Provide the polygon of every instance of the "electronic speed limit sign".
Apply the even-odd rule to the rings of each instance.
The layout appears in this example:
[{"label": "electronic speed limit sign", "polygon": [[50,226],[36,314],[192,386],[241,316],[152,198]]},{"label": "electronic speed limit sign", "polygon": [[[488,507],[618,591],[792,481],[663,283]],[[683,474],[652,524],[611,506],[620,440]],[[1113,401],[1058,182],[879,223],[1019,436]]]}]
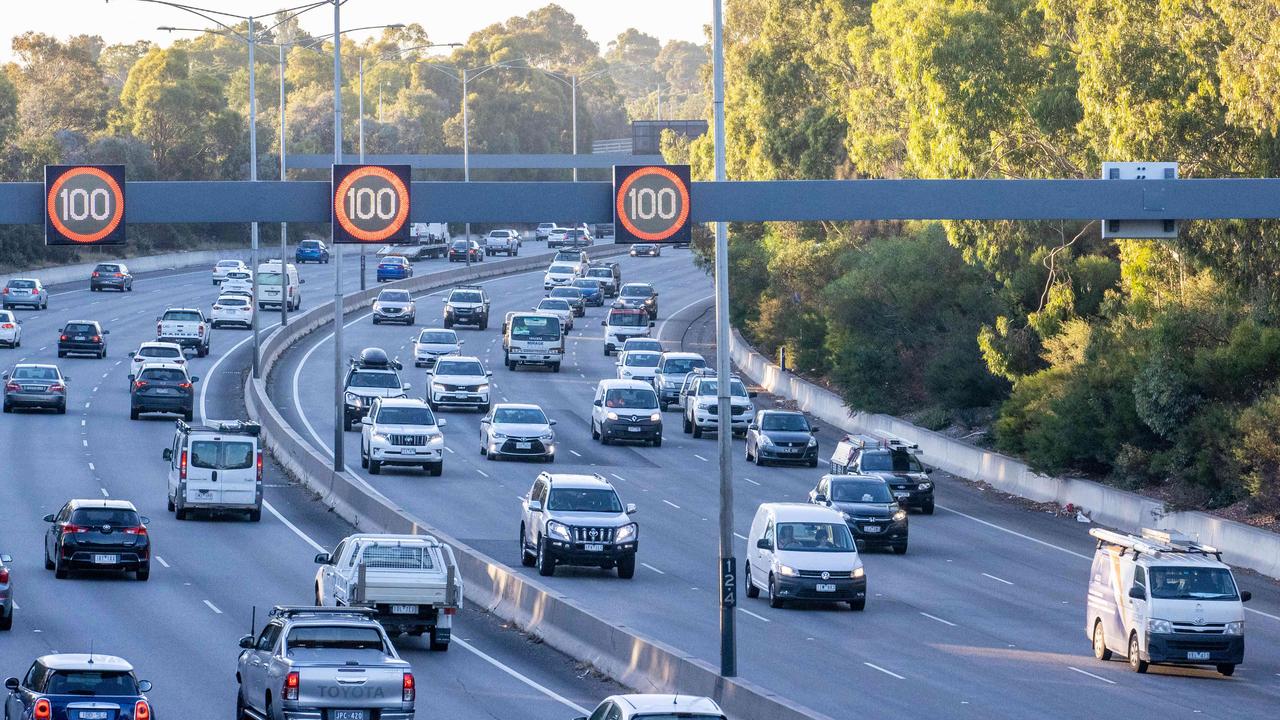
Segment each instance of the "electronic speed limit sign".
[{"label": "electronic speed limit sign", "polygon": [[47,245],[116,245],[125,243],[125,168],[121,165],[46,165],[45,170],[45,225]]},{"label": "electronic speed limit sign", "polygon": [[410,169],[408,165],[335,165],[332,170],[332,227],[333,241],[337,243],[379,243],[409,240],[410,189]]},{"label": "electronic speed limit sign", "polygon": [[652,165],[648,166],[614,166],[614,195],[615,237],[617,243],[689,243],[691,235],[690,210],[690,173],[688,165]]}]

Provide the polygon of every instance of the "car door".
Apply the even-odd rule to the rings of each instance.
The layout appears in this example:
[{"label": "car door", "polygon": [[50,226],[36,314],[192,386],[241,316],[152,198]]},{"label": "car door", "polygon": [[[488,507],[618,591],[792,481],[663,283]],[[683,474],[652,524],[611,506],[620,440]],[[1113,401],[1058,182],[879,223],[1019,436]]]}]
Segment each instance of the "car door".
[{"label": "car door", "polygon": [[59,544],[62,525],[66,522],[70,515],[71,507],[70,503],[66,503],[55,516],[46,533],[46,557],[52,560],[56,558],[59,552]]},{"label": "car door", "polygon": [[[1127,615],[1132,629],[1141,626],[1145,626],[1148,615],[1147,602],[1148,582],[1145,568],[1135,563],[1133,569],[1132,583],[1122,583],[1122,588],[1125,592],[1120,602],[1127,603],[1129,610]],[[1128,597],[1132,588],[1141,588],[1144,597],[1140,599]],[[1128,628],[1120,637],[1128,638]]]},{"label": "car door", "polygon": [[529,506],[531,501],[541,500],[546,483],[544,479],[538,478],[531,488],[523,504],[523,514],[524,540],[527,547],[535,547],[537,538],[540,532],[541,513],[531,511]]},{"label": "car door", "polygon": [[182,501],[186,504],[203,505],[223,503],[221,487],[219,483],[219,473],[222,463],[222,444],[220,440],[209,438],[207,439],[192,439],[189,444],[189,452],[187,468],[186,490]]},{"label": "car door", "polygon": [[173,436],[169,450],[169,469],[167,475],[167,497],[172,500],[177,498],[179,475],[180,454],[183,443],[186,436],[180,431],[176,431]]},{"label": "car door", "polygon": [[351,603],[354,588],[358,581],[356,563],[361,553],[362,545],[358,543],[351,543],[344,548],[343,556],[339,557],[334,576],[333,590],[335,605],[347,605]]},{"label": "car door", "polygon": [[337,570],[337,564],[345,549],[347,542],[343,539],[335,548],[330,556],[330,561],[322,566],[319,575],[319,583],[320,587],[317,592],[317,600],[321,606],[334,606],[335,598],[333,589]]},{"label": "car door", "polygon": [[775,527],[773,519],[769,518],[761,538],[770,540],[771,548],[765,548],[753,547],[748,550],[756,555],[751,565],[752,577],[760,587],[768,587],[769,574],[773,565],[774,550],[772,549],[775,535]]},{"label": "car door", "polygon": [[490,439],[490,433],[493,428],[492,424],[495,411],[491,410],[480,419],[480,442],[482,447],[487,447]]},{"label": "car door", "polygon": [[248,652],[247,669],[242,680],[245,692],[244,699],[249,706],[260,711],[264,710],[264,701],[266,693],[267,677],[275,648],[283,628],[279,623],[273,622],[265,626],[259,636],[253,649]]}]

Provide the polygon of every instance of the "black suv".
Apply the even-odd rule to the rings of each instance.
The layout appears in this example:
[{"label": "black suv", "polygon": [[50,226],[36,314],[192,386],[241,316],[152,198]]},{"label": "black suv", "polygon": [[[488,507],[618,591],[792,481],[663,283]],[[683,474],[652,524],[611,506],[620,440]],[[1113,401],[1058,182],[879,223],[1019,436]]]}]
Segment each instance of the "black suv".
[{"label": "black suv", "polygon": [[895,499],[889,484],[882,477],[858,475],[846,476],[828,474],[821,477],[814,489],[809,492],[809,502],[839,510],[859,547],[888,547],[898,554],[906,554],[909,538],[908,515]]},{"label": "black suv", "polygon": [[614,308],[643,309],[649,316],[650,320],[656,319],[658,311],[657,306],[658,293],[649,283],[627,283],[620,289],[618,297],[613,304]]},{"label": "black suv", "polygon": [[150,543],[146,526],[150,521],[148,517],[140,516],[133,504],[127,501],[95,499],[73,499],[66,503],[58,513],[45,515],[43,521],[50,524],[45,536],[44,553],[45,569],[53,570],[57,579],[65,579],[71,570],[81,569],[133,571],[137,580],[147,581],[150,570]]},{"label": "black suv", "polygon": [[133,290],[133,277],[126,266],[121,263],[99,263],[91,273],[90,284],[90,291],[100,291],[107,288],[117,289],[123,292]]},{"label": "black suv", "polygon": [[443,322],[445,328],[447,329],[459,324],[466,324],[475,325],[481,330],[487,330],[490,311],[490,299],[483,287],[478,285],[460,285],[453,289],[445,302]]},{"label": "black suv", "polygon": [[57,357],[62,358],[72,354],[90,354],[100,359],[106,357],[106,336],[110,331],[103,330],[97,321],[74,320],[68,322],[64,327],[59,336]]},{"label": "black suv", "polygon": [[130,418],[136,421],[141,413],[164,413],[181,414],[187,422],[193,420],[194,384],[200,378],[187,375],[186,366],[173,363],[157,363],[142,366],[137,375],[130,375]]}]

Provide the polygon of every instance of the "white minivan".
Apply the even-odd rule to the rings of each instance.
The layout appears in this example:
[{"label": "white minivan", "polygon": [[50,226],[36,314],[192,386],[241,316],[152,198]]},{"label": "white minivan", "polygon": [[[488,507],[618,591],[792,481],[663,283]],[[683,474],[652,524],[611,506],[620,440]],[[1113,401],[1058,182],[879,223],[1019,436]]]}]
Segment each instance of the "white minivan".
[{"label": "white minivan", "polygon": [[167,490],[167,507],[178,520],[185,520],[192,511],[217,512],[245,512],[251,522],[260,521],[263,498],[263,461],[259,424],[242,421],[208,421],[203,425],[195,425],[179,420],[169,447],[163,449],[163,459],[169,463]]},{"label": "white minivan", "polygon": [[1251,600],[1251,594],[1238,588],[1230,567],[1221,562],[1220,551],[1174,531],[1143,528],[1141,537],[1095,528],[1089,534],[1098,541],[1089,578],[1085,631],[1093,646],[1095,659],[1106,662],[1115,653],[1123,653],[1134,672],[1145,673],[1151,663],[1214,666],[1218,672],[1229,677],[1244,659],[1244,602]]},{"label": "white minivan", "polygon": [[768,593],[771,607],[780,608],[788,600],[847,602],[854,611],[865,609],[867,585],[863,563],[842,513],[829,507],[798,503],[764,503],[759,506],[749,533],[745,572],[747,598],[757,598],[762,590]]},{"label": "white minivan", "polygon": [[302,301],[300,286],[305,280],[301,279],[294,264],[284,264],[284,271],[280,260],[272,260],[260,265],[257,270],[258,286],[258,309],[265,309],[269,307],[278,307],[284,302],[289,310],[296,310],[301,307]]}]

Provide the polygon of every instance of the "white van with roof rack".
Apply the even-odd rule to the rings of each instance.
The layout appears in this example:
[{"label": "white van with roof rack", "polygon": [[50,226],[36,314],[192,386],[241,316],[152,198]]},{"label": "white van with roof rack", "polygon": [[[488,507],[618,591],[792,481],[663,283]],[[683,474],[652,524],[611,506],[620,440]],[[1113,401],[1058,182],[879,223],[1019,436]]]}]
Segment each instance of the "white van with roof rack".
[{"label": "white van with roof rack", "polygon": [[1145,674],[1150,664],[1209,665],[1228,677],[1244,659],[1244,603],[1250,600],[1251,594],[1238,588],[1230,567],[1221,561],[1221,551],[1173,530],[1143,529],[1140,537],[1096,528],[1089,533],[1098,541],[1089,578],[1085,632],[1092,642],[1095,658],[1106,662],[1115,653],[1124,653],[1132,670]]}]

